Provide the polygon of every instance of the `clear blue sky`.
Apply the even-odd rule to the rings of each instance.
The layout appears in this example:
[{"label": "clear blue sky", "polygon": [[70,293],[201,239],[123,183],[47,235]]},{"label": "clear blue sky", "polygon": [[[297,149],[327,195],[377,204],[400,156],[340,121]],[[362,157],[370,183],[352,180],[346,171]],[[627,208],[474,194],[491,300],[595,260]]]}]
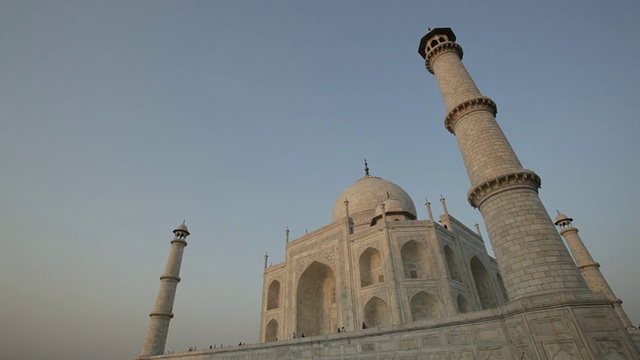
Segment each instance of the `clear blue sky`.
[{"label": "clear blue sky", "polygon": [[465,53],[464,62],[483,93],[498,103],[498,120],[524,165],[543,177],[541,196],[551,214],[558,209],[573,217],[583,239],[636,325],[640,322],[638,267],[640,220],[639,69],[640,1],[461,1],[432,2],[328,1],[140,1],[136,2],[6,1],[0,2],[0,239],[0,347],[3,359],[128,359],[139,354],[170,245],[171,230],[185,219],[190,230],[167,348],[176,351],[218,343],[254,342],[258,340],[264,251],[268,251],[274,264],[283,259],[285,225],[294,238],[330,222],[333,204],[341,191],[363,175],[362,158],[368,158],[372,173],[399,184],[414,198],[421,218],[425,219],[424,198],[435,200],[443,193],[451,213],[470,226],[482,217],[465,202],[469,183],[454,136],[443,127],[444,108],[434,77],[425,70],[416,46],[428,27],[452,26]]}]

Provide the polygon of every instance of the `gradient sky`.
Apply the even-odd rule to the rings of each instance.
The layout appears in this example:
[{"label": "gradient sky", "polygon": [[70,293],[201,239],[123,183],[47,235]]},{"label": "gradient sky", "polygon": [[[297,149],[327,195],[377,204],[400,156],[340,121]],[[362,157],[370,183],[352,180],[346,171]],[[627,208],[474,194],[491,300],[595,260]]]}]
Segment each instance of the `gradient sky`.
[{"label": "gradient sky", "polygon": [[551,215],[558,209],[573,217],[582,237],[635,324],[640,324],[638,265],[640,222],[640,146],[638,45],[640,1],[402,1],[174,1],[0,1],[0,237],[0,357],[11,360],[52,359],[132,359],[140,352],[174,229],[185,218],[192,233],[188,240],[166,350],[180,351],[214,344],[258,341],[264,252],[268,251],[274,264],[283,260],[286,225],[294,238],[328,223],[338,194],[363,175],[363,157],[368,159],[372,173],[402,186],[414,199],[420,219],[425,219],[424,198],[431,198],[436,214],[442,213],[436,199],[443,193],[451,214],[470,226],[482,218],[465,200],[470,184],[455,139],[443,126],[444,108],[435,79],[426,70],[416,48],[427,27],[452,26],[465,53],[464,62],[482,92],[498,104],[498,120],[525,167],[535,170],[544,179],[540,194]]}]

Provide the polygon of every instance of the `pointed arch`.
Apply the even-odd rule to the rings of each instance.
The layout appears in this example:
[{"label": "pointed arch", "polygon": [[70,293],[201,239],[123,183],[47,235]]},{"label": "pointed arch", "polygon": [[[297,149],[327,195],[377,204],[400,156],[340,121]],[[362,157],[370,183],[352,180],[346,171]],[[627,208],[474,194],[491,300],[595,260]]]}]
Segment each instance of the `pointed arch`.
[{"label": "pointed arch", "polygon": [[461,294],[460,293],[457,297],[457,302],[458,312],[462,314],[462,313],[466,313],[470,310],[469,309],[468,303],[465,297]]},{"label": "pointed arch", "polygon": [[373,327],[382,326],[390,324],[390,322],[388,306],[385,301],[377,297],[372,297],[367,303],[364,308],[364,319],[366,324],[369,328]]},{"label": "pointed arch", "polygon": [[401,247],[401,255],[404,273],[405,278],[423,278],[432,277],[431,266],[428,260],[428,256],[425,247],[414,240],[410,240]]},{"label": "pointed arch", "polygon": [[265,330],[265,342],[272,341],[274,341],[278,339],[278,334],[279,326],[278,322],[274,319],[273,319],[268,322],[268,323]]},{"label": "pointed arch", "polygon": [[483,310],[497,307],[497,302],[496,297],[491,285],[491,281],[488,272],[480,260],[475,256],[470,260],[471,269],[475,285],[481,306]]},{"label": "pointed arch", "polygon": [[279,281],[275,280],[270,283],[268,290],[267,301],[267,310],[276,309],[280,307],[280,290],[281,286]]},{"label": "pointed arch", "polygon": [[319,262],[314,261],[304,272],[298,281],[297,294],[297,306],[296,311],[297,333],[303,333],[307,336],[331,333],[336,326],[336,281],[334,273],[330,267]]},{"label": "pointed arch", "polygon": [[505,304],[509,302],[509,298],[507,292],[503,279],[500,273],[496,273],[496,277],[498,285],[498,287],[502,295],[502,298]]},{"label": "pointed arch", "polygon": [[376,248],[368,247],[361,255],[359,259],[359,264],[361,287],[369,286],[374,284],[384,282],[384,271],[381,254]]},{"label": "pointed arch", "polygon": [[433,295],[424,291],[420,291],[413,296],[410,301],[410,307],[412,320],[415,321],[421,320],[429,318],[439,317],[441,314],[440,307],[440,303],[436,296]]},{"label": "pointed arch", "polygon": [[455,281],[462,282],[458,265],[457,264],[455,253],[449,245],[444,245],[444,253],[450,277]]}]

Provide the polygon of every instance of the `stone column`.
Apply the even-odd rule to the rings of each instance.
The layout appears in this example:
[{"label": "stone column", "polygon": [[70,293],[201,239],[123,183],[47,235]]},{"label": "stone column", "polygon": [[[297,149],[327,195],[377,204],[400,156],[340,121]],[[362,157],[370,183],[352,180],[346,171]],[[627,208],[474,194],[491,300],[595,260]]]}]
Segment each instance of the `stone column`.
[{"label": "stone column", "polygon": [[578,267],[588,286],[592,291],[602,293],[611,301],[616,312],[625,327],[629,327],[633,324],[621,306],[622,300],[616,297],[600,270],[600,264],[594,260],[578,234],[578,229],[572,226],[573,219],[563,214],[559,213],[556,217],[556,224],[560,229],[560,233],[565,239]]},{"label": "stone column", "polygon": [[182,259],[184,249],[187,245],[186,239],[190,233],[185,225],[181,224],[173,231],[174,237],[171,243],[171,249],[163,275],[160,278],[161,284],[154,307],[150,314],[150,321],[146,337],[141,354],[137,359],[143,359],[151,356],[164,354],[164,352],[170,321],[173,316],[172,310],[174,302],[177,285],[180,281],[179,275]]},{"label": "stone column", "polygon": [[450,28],[436,28],[430,30],[421,40],[419,52],[425,59],[427,70],[435,75],[446,107],[445,127],[456,136],[471,183],[467,198],[472,206],[478,208],[482,214],[505,284],[510,299],[514,300],[532,295],[557,291],[587,290],[587,286],[555,228],[538,195],[541,180],[533,171],[524,169],[495,119],[496,105],[491,99],[482,95],[462,63],[463,49],[455,42],[456,37]]}]

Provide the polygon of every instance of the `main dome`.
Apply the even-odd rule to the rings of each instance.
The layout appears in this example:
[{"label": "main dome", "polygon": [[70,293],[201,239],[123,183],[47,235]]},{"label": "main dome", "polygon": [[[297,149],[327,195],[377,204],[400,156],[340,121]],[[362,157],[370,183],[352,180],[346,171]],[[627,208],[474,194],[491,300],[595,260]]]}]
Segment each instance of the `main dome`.
[{"label": "main dome", "polygon": [[388,199],[394,200],[394,204],[400,205],[401,209],[393,209],[405,211],[416,217],[416,208],[410,196],[401,188],[397,185],[391,182],[375,176],[366,175],[344,190],[335,203],[333,210],[332,222],[346,217],[344,201],[349,200],[349,214],[354,220],[356,224],[366,222],[370,222],[374,215],[377,207],[384,201]]}]

